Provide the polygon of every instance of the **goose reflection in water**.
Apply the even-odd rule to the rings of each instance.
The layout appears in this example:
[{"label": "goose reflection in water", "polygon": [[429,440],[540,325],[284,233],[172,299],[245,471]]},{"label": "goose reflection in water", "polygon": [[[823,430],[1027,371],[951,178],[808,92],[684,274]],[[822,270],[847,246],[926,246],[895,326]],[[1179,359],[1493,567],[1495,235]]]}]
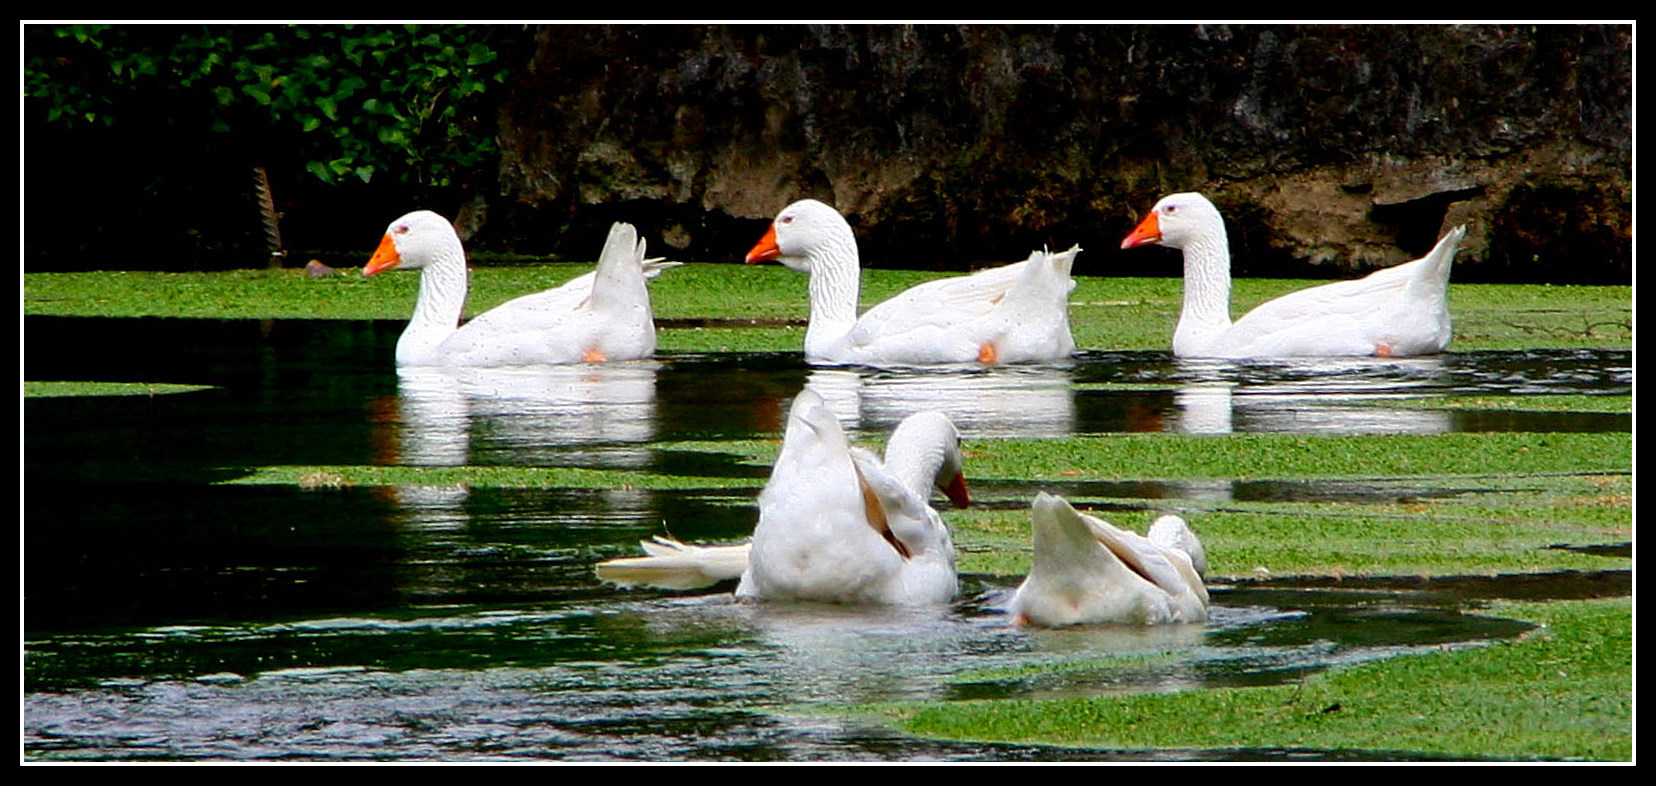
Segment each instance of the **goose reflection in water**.
[{"label": "goose reflection in water", "polygon": [[1441,356],[1403,359],[1345,358],[1311,358],[1240,363],[1220,360],[1178,360],[1175,375],[1192,380],[1175,391],[1175,411],[1166,423],[1167,430],[1186,434],[1271,433],[1364,434],[1440,434],[1454,430],[1452,414],[1438,410],[1380,405],[1442,393],[1446,385],[1445,362]]},{"label": "goose reflection in water", "polygon": [[426,466],[459,466],[469,464],[550,464],[615,468],[647,467],[654,455],[651,443],[656,437],[656,377],[659,365],[652,361],[622,363],[486,368],[407,367],[399,369],[397,440],[393,453],[377,457],[378,463]]},{"label": "goose reflection in water", "polygon": [[885,435],[909,415],[925,411],[938,411],[947,414],[964,437],[1062,437],[1075,433],[1076,421],[1072,370],[1062,367],[1026,366],[978,370],[910,372],[873,370],[819,369],[809,374],[809,386],[818,392],[846,430]]}]

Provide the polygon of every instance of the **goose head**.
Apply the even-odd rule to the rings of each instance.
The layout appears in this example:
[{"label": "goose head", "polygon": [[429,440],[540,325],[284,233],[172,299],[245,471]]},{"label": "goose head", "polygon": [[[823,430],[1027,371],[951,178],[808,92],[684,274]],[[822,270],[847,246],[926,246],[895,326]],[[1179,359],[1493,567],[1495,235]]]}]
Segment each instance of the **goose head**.
[{"label": "goose head", "polygon": [[423,210],[409,213],[391,223],[376,250],[363,270],[365,278],[392,269],[416,270],[425,268],[439,258],[461,254],[459,238],[452,224],[445,218],[434,212]]},{"label": "goose head", "polygon": [[1193,242],[1212,237],[1215,229],[1223,235],[1223,221],[1217,208],[1202,194],[1191,192],[1174,194],[1162,198],[1134,230],[1122,241],[1121,248],[1128,249],[1151,244],[1156,244],[1184,250]]},{"label": "goose head", "polygon": [[814,259],[825,254],[843,254],[847,249],[852,254],[851,259],[855,259],[855,239],[849,225],[841,214],[831,206],[816,200],[806,199],[791,204],[778,214],[763,237],[746,255],[745,260],[749,264],[767,261],[776,261],[794,270],[808,273],[812,271]]},{"label": "goose head", "polygon": [[1207,566],[1205,549],[1196,535],[1183,518],[1177,515],[1167,514],[1155,519],[1147,533],[1147,538],[1153,543],[1183,552],[1188,556],[1193,568],[1199,576],[1205,577]]}]

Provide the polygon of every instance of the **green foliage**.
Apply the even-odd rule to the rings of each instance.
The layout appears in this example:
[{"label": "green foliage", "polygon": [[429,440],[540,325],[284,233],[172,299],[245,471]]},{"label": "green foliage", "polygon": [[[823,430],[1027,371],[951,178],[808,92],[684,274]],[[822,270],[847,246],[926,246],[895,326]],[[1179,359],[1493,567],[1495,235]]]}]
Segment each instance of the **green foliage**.
[{"label": "green foliage", "polygon": [[495,47],[504,27],[405,24],[314,26],[214,25],[184,26],[37,25],[25,28],[24,86],[25,112],[42,111],[47,125],[68,129],[103,128],[116,131],[129,124],[160,121],[182,128],[206,127],[216,134],[285,135],[302,142],[308,172],[329,183],[353,177],[365,182],[380,174],[426,185],[443,186],[484,162],[494,149],[480,100],[492,85],[504,83],[508,72]]}]

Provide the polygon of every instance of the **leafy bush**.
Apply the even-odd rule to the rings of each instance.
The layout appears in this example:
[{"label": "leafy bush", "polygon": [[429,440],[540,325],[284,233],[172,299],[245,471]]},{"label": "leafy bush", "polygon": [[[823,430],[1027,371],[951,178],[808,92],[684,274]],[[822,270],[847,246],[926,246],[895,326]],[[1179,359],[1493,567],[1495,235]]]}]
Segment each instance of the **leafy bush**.
[{"label": "leafy bush", "polygon": [[25,112],[43,111],[46,127],[77,130],[163,123],[184,133],[210,132],[300,145],[304,169],[327,183],[353,177],[365,182],[386,174],[400,182],[446,187],[493,156],[492,119],[486,115],[488,88],[505,82],[508,69],[497,51],[509,27],[406,24],[314,26],[217,25],[36,25],[25,28]]}]

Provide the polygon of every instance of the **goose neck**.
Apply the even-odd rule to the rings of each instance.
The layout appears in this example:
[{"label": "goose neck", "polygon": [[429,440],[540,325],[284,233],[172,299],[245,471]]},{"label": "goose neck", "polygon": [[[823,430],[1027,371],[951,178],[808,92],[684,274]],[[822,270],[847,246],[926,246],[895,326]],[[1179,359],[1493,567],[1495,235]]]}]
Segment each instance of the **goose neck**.
[{"label": "goose neck", "polygon": [[1181,318],[1181,330],[1185,324],[1199,325],[1211,329],[1225,329],[1231,324],[1229,302],[1231,289],[1230,260],[1225,236],[1221,233],[1216,236],[1203,237],[1192,240],[1184,248],[1184,282]]},{"label": "goose neck", "polygon": [[902,435],[894,434],[893,440],[889,443],[885,452],[885,467],[906,488],[922,499],[929,499],[945,462],[945,447],[940,440],[910,435],[910,439],[901,439]]},{"label": "goose neck", "polygon": [[415,347],[433,347],[455,331],[463,314],[468,292],[468,276],[463,252],[458,248],[439,252],[421,271],[419,291],[414,312],[399,342],[398,351],[399,359]]},{"label": "goose neck", "polygon": [[812,249],[807,255],[810,262],[808,287],[810,302],[810,316],[806,339],[807,353],[814,348],[821,348],[844,336],[856,322],[858,298],[860,291],[860,267],[854,238],[832,240]]}]

